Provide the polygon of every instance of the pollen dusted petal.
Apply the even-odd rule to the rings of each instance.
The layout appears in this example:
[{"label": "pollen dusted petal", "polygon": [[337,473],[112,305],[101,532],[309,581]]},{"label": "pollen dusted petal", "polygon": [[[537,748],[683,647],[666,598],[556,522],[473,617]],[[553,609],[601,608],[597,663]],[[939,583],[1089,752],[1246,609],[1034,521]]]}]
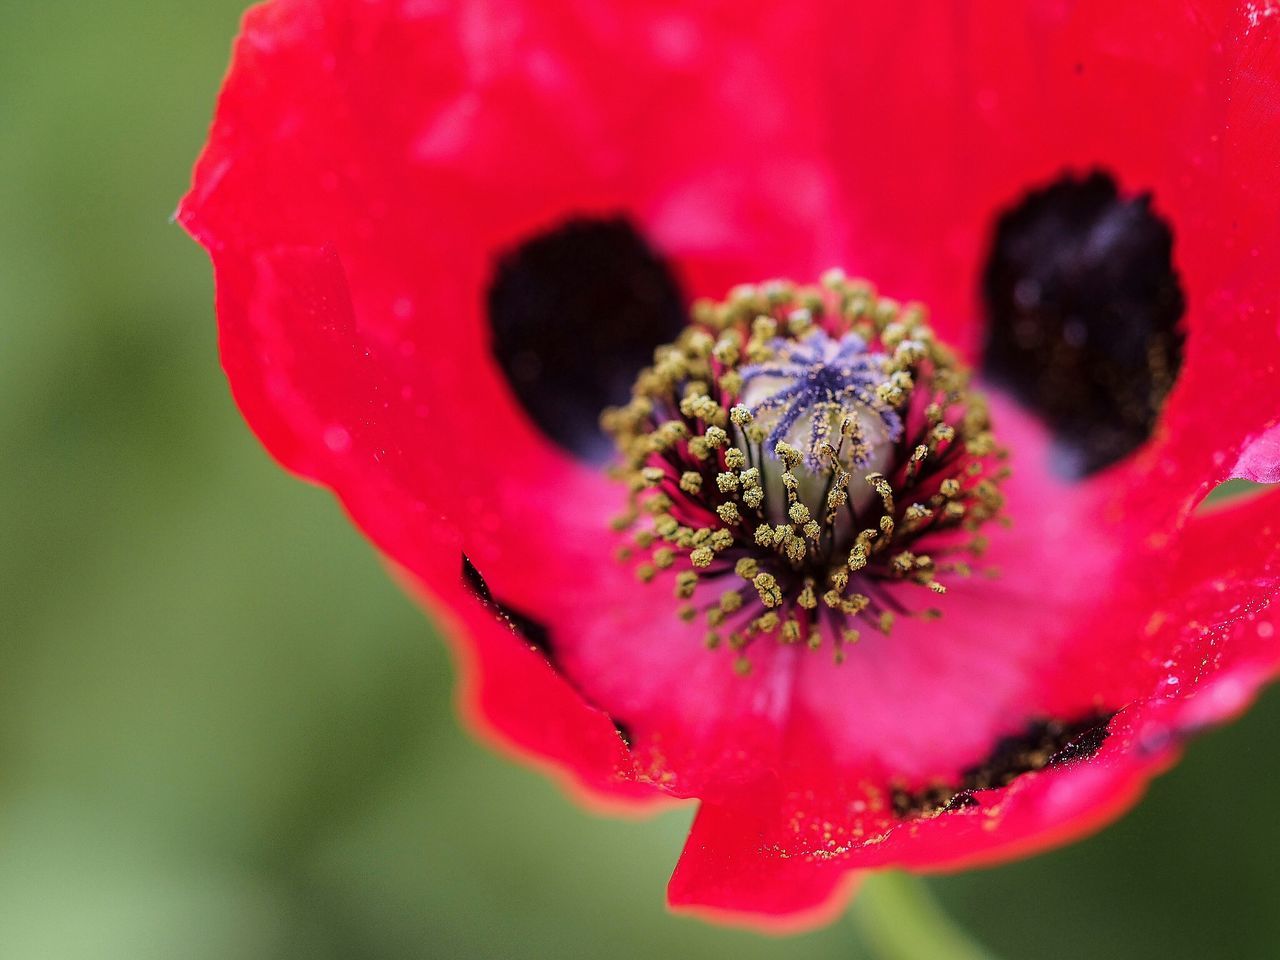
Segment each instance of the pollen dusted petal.
[{"label": "pollen dusted petal", "polygon": [[711,919],[747,923],[773,933],[800,930],[836,918],[854,892],[860,876],[843,871],[839,864],[824,865],[769,849],[767,835],[768,824],[758,820],[755,809],[738,805],[728,807],[707,803],[701,804],[667,891],[672,907]]}]

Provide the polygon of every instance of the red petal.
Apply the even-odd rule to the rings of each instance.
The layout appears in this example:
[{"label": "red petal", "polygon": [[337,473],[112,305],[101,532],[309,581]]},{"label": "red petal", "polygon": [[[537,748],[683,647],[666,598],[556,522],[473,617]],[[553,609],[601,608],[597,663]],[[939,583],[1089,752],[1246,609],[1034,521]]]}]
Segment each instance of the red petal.
[{"label": "red petal", "polygon": [[[419,4],[278,1],[248,13],[209,142],[178,217],[215,257],[224,363],[246,417],[271,451],[291,468],[334,489],[372,540],[438,595],[451,595],[463,549],[506,598],[547,591],[574,558],[541,569],[539,558],[559,552],[566,490],[581,489],[590,502],[613,502],[613,486],[550,446],[528,423],[490,360],[481,302],[495,253],[571,212],[627,211],[678,257],[695,290],[767,271],[813,274],[829,243],[827,173],[807,148],[820,119],[801,80],[763,69],[766,52],[736,11],[637,13],[577,20],[537,17],[513,4],[498,12],[476,2],[433,13]],[[529,719],[486,697],[491,723],[527,744]],[[805,32],[781,12],[768,56],[802,46]],[[737,118],[725,107],[742,97],[757,105],[751,117]],[[594,770],[601,760],[552,754]],[[606,514],[587,516],[592,539]]]},{"label": "red petal", "polygon": [[1182,375],[1167,405],[1159,440],[1144,460],[1143,507],[1158,499],[1173,514],[1188,509],[1238,462],[1275,457],[1262,439],[1280,420],[1280,394],[1268,388],[1280,372],[1280,320],[1275,303],[1275,278],[1280,270],[1280,191],[1275,188],[1274,160],[1280,145],[1280,21],[1264,3],[1166,1],[1135,6],[1098,0],[1068,4],[1033,4],[1013,1],[973,5],[868,4],[856,13],[838,13],[858,25],[858,56],[841,45],[825,45],[833,109],[832,144],[854,227],[855,267],[885,285],[931,304],[939,332],[972,347],[981,329],[971,321],[975,288],[995,212],[1068,169],[1106,168],[1132,193],[1153,191],[1156,210],[1173,224],[1175,256],[1187,292],[1189,344]]},{"label": "red petal", "polygon": [[[239,403],[267,446],[290,468],[339,492],[344,503],[385,552],[423,579],[437,583],[434,607],[468,669],[462,700],[471,712],[519,746],[569,767],[577,787],[591,788],[612,798],[652,799],[622,777],[630,768],[626,750],[609,717],[583,700],[544,660],[462,586],[459,536],[440,511],[448,463],[437,458],[421,413],[411,404],[395,403],[405,389],[396,382],[397,359],[365,341],[354,320],[342,271],[332,251],[280,247],[246,261],[225,254],[219,257],[219,313],[223,323],[223,357]],[[472,641],[468,650],[456,639],[464,634]]]},{"label": "red petal", "polygon": [[669,905],[713,921],[750,926],[769,933],[793,933],[824,924],[838,916],[856,889],[860,876],[842,870],[839,865],[819,864],[804,858],[793,858],[767,848],[767,840],[753,809],[702,803],[668,888]]},{"label": "red petal", "polygon": [[[1113,659],[1132,665],[1124,680],[1128,696],[1096,755],[1023,775],[1003,789],[975,792],[975,803],[930,816],[900,820],[886,810],[888,784],[878,772],[813,765],[807,777],[785,776],[726,802],[704,807],[672,882],[675,902],[720,908],[734,903],[770,922],[774,913],[796,911],[818,916],[838,898],[841,873],[889,865],[923,870],[950,869],[993,863],[1063,843],[1105,825],[1138,799],[1150,777],[1172,764],[1187,736],[1240,714],[1280,667],[1275,606],[1280,599],[1280,491],[1196,516],[1176,544],[1161,552],[1168,565],[1130,578],[1132,608],[1116,608],[1078,633],[1085,655],[1099,654],[1089,632],[1097,630],[1116,651]],[[1091,673],[1075,673],[1075,683],[1103,682],[1115,665],[1109,661]],[[776,877],[784,889],[760,891],[764,877]],[[756,877],[749,890],[736,888],[735,877]]]},{"label": "red petal", "polygon": [[[336,489],[364,530],[398,562],[439,592],[455,581],[462,547],[506,600],[560,583],[566,560],[539,577],[539,557],[558,553],[568,489],[581,489],[590,502],[610,504],[587,518],[592,540],[614,502],[612,485],[551,447],[527,422],[490,359],[481,303],[495,253],[572,212],[628,210],[678,260],[695,291],[714,290],[767,271],[811,275],[833,255],[827,171],[810,150],[820,119],[804,79],[766,69],[765,56],[799,57],[808,27],[781,10],[775,24],[745,22],[736,11],[627,11],[603,18],[544,18],[510,5],[497,12],[478,2],[432,13],[419,5],[278,1],[248,13],[211,136],[179,218],[213,254],[219,275],[219,310],[226,367],[246,416],[272,452],[293,468]],[[302,317],[290,331],[262,333],[277,321],[253,303],[254,262],[281,247],[329,251],[349,290],[352,328],[341,342],[320,342]],[[344,379],[358,357],[378,382],[367,391]],[[430,517],[430,533],[396,511],[406,504]],[[346,445],[367,434],[378,452],[352,456]],[[295,375],[283,389],[265,386],[283,364]],[[745,98],[756,106],[749,117],[727,108]],[[758,45],[757,27],[771,36],[768,52]]]},{"label": "red petal", "polygon": [[561,781],[584,805],[614,813],[629,813],[640,805],[651,806],[664,798],[631,778],[632,765],[626,742],[609,715],[585,702],[541,654],[513,632],[509,625],[460,588],[455,593],[423,598],[456,653],[461,671],[459,698],[463,713],[474,729],[487,735],[496,745],[514,748],[519,759],[534,759],[545,772]]}]

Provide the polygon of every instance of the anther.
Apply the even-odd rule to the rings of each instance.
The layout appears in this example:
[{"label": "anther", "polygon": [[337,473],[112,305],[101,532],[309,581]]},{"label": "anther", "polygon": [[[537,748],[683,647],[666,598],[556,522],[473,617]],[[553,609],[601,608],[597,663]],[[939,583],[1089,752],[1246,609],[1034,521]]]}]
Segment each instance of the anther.
[{"label": "anther", "polygon": [[753,579],[753,583],[760,597],[762,603],[767,607],[771,608],[779,606],[782,602],[782,594],[775,577],[767,573],[759,573]]},{"label": "anther", "polygon": [[698,581],[698,575],[692,571],[682,571],[677,574],[676,579],[675,594],[677,598],[688,599],[692,597],[696,588]]}]

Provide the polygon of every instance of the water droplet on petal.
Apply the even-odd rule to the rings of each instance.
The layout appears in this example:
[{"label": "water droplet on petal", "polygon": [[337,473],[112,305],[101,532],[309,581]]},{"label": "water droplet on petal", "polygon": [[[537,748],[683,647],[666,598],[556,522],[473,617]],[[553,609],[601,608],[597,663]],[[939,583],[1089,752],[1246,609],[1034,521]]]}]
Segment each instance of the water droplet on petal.
[{"label": "water droplet on petal", "polygon": [[351,437],[349,431],[341,425],[335,424],[328,427],[324,432],[323,439],[327,448],[334,453],[340,454],[345,453],[351,448]]}]

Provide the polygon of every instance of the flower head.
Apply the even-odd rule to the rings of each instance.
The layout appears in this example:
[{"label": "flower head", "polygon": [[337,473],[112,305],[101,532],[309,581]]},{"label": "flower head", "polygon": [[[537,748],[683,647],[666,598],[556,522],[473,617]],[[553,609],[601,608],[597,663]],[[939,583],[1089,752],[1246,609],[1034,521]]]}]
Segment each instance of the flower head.
[{"label": "flower head", "polygon": [[[633,494],[615,528],[636,532],[622,559],[641,558],[636,575],[647,583],[682,560],[689,565],[674,581],[681,619],[707,622],[706,645],[742,651],[761,637],[832,650],[838,663],[867,624],[887,635],[901,613],[938,614],[931,606],[914,612],[895,585],[907,582],[944,595],[940,574],[966,575],[985,546],[976,531],[1000,513],[1003,452],[990,431],[986,404],[968,388],[968,376],[946,348],[937,343],[918,304],[905,308],[835,274],[823,288],[774,283],[763,290],[740,288],[728,302],[695,304],[693,322],[674,343],[657,349],[654,364],[640,371],[629,405],[606,411],[602,422],[617,438],[623,479]],[[750,659],[739,658],[739,671],[750,671]]]},{"label": "flower head", "polygon": [[[1204,510],[1204,494],[1226,478],[1280,480],[1277,303],[1280,197],[1274,174],[1280,19],[1250,17],[1251,4],[953,5],[615,4],[591,14],[511,4],[272,0],[248,14],[208,143],[178,217],[214,258],[223,362],[248,422],[283,465],[328,487],[437,614],[462,657],[469,717],[591,798],[629,805],[696,797],[701,806],[668,893],[680,907],[790,923],[825,915],[857,872],[888,865],[924,869],[988,863],[1065,841],[1118,815],[1196,730],[1236,715],[1280,665],[1273,608],[1280,586],[1276,492]],[[838,274],[800,287],[834,263],[930,307],[929,317]]]}]

